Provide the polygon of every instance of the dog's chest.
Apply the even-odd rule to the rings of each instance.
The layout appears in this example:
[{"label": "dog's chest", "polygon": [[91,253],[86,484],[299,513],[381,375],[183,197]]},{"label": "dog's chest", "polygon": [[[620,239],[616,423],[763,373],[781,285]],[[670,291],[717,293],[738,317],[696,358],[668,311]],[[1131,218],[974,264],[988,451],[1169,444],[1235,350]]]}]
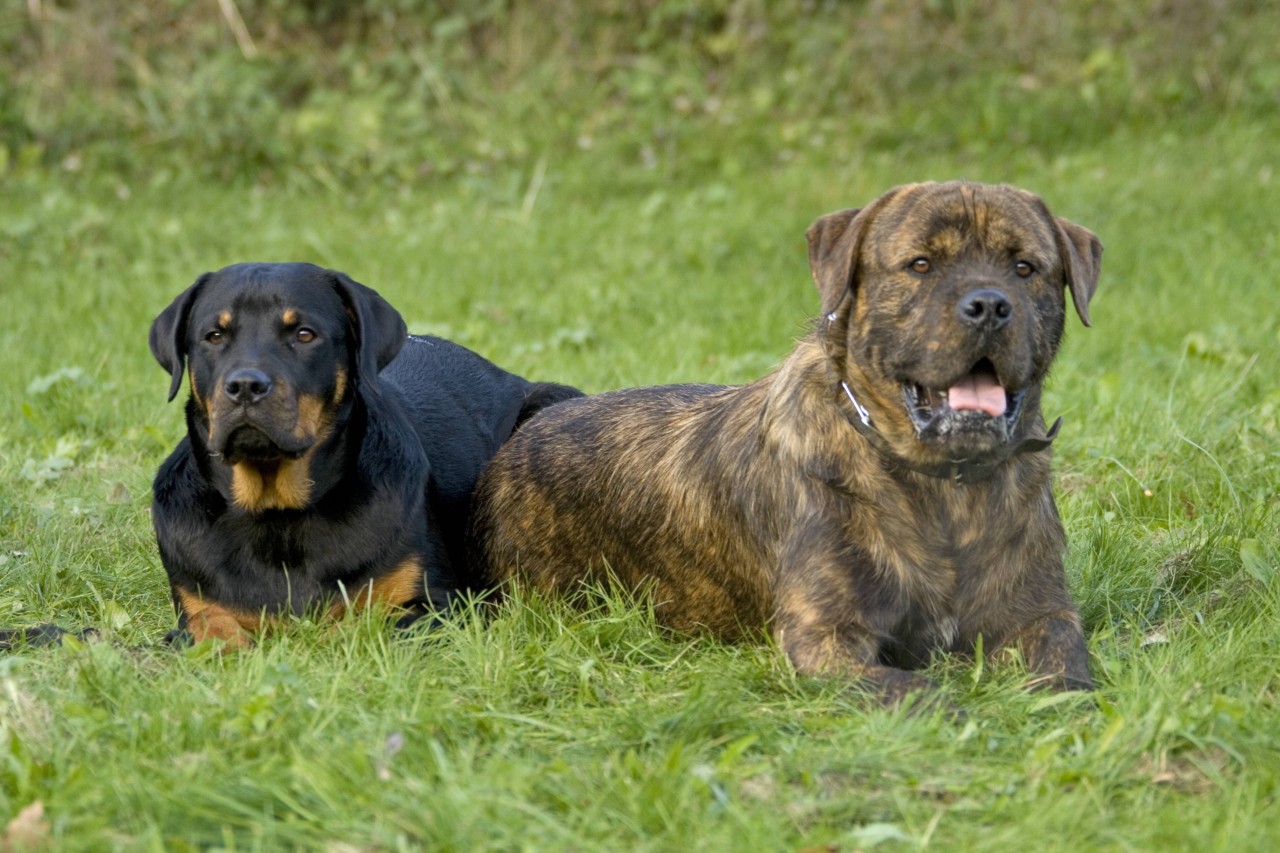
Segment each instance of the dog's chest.
[{"label": "dog's chest", "polygon": [[904,495],[877,504],[865,505],[855,516],[852,534],[866,553],[874,568],[872,574],[884,600],[896,602],[886,615],[890,632],[909,648],[949,649],[965,647],[972,641],[971,613],[986,609],[1002,578],[1016,579],[1026,558],[1021,548],[1023,524],[1016,516],[1009,518],[999,515],[1004,496],[989,489],[983,492],[963,491]]},{"label": "dog's chest", "polygon": [[239,554],[227,554],[227,561],[254,568],[254,574],[261,579],[272,578],[296,592],[300,589],[311,589],[314,594],[326,589],[332,581],[378,568],[371,556],[382,555],[396,556],[404,549],[396,546],[412,532],[392,523],[394,517],[367,511],[332,517],[320,512],[294,513],[290,512],[270,513],[248,518],[228,519],[233,525],[241,526],[241,535],[227,538],[223,541],[239,543]]}]

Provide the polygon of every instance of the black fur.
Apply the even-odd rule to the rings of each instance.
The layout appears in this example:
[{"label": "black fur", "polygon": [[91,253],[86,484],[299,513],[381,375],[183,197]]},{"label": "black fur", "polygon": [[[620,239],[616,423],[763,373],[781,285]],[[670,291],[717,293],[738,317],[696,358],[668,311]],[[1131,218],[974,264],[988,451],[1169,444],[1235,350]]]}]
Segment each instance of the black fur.
[{"label": "black fur", "polygon": [[[241,264],[202,276],[156,319],[149,338],[156,360],[172,374],[171,400],[180,386],[186,360],[194,386],[187,407],[188,433],[160,468],[154,482],[153,523],[183,632],[240,642],[242,630],[252,633],[259,617],[343,606],[365,594],[397,609],[402,624],[447,607],[454,593],[471,585],[462,548],[474,484],[483,466],[522,421],[546,405],[581,394],[568,386],[528,382],[456,344],[435,337],[407,336],[400,315],[372,290],[336,272],[304,264]],[[272,380],[270,394],[252,403],[230,401],[227,376],[249,368]],[[251,500],[235,489],[239,472],[255,483],[281,483],[289,465],[295,493],[276,485],[284,499]],[[319,414],[311,436],[301,414],[308,401]],[[390,592],[377,587],[396,571],[405,575]],[[300,343],[303,326],[314,338]]]}]

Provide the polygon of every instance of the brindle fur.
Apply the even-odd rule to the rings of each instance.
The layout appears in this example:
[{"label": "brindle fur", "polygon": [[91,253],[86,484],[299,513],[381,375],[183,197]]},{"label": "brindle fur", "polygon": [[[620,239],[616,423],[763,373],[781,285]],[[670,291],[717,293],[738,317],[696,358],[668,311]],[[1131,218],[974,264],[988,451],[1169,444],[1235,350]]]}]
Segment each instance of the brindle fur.
[{"label": "brindle fur", "polygon": [[[547,594],[572,596],[585,582],[614,582],[651,595],[657,620],[672,629],[742,639],[768,628],[800,673],[846,677],[869,685],[890,703],[932,684],[916,670],[936,651],[973,652],[980,635],[987,653],[1019,646],[1035,684],[1073,690],[1092,687],[1078,613],[1065,587],[1063,531],[1051,493],[1049,452],[1013,454],[984,432],[922,441],[903,406],[902,381],[944,386],[983,357],[996,367],[1002,386],[1027,392],[1016,438],[1044,438],[1039,391],[1063,333],[1066,287],[1082,320],[1097,283],[1101,245],[1089,230],[1051,216],[1038,197],[1013,187],[955,183],[900,186],[864,208],[824,216],[809,230],[811,270],[822,299],[823,318],[774,373],[743,387],[676,386],[618,391],[565,403],[532,419],[493,459],[478,485],[474,537],[484,573],[497,582],[517,579]],[[977,287],[999,288],[1009,295],[1014,320],[1002,332],[978,334],[957,319],[957,300]],[[964,485],[910,468],[955,460],[958,456],[995,460],[990,476]],[[880,435],[878,448],[857,430],[842,380],[857,390]],[[1024,279],[1013,270],[1018,259],[1030,261],[1035,271]],[[910,271],[918,257],[930,258],[927,276]]]}]

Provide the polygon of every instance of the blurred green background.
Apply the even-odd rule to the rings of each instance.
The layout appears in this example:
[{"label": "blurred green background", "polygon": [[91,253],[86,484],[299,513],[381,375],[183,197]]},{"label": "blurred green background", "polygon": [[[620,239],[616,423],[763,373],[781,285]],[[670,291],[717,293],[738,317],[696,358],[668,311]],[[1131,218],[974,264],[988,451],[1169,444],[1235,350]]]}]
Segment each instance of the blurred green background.
[{"label": "blurred green background", "polygon": [[272,185],[418,184],[457,178],[495,178],[548,157],[645,167],[668,177],[715,174],[731,177],[796,162],[890,150],[901,157],[944,152],[959,159],[1015,149],[1053,157],[1122,133],[1166,125],[1273,116],[1280,99],[1280,16],[1267,0],[1100,0],[1029,2],[986,0],[775,0],[489,0],[458,2],[419,0],[146,0],[118,3],[5,0],[0,15],[0,173],[49,168],[154,181],[180,173]]},{"label": "blurred green background", "polygon": [[[109,643],[0,655],[0,851],[17,846],[12,819],[50,849],[642,849],[1218,849],[1271,851],[1280,835],[1280,555],[1275,528],[1280,498],[1280,12],[1263,0],[912,0],[372,2],[256,0],[0,1],[0,625],[98,625]],[[833,684],[797,678],[772,649],[661,636],[647,615],[617,602],[585,615],[534,600],[447,627],[442,638],[399,638],[376,619],[299,623],[238,656],[153,647],[175,620],[148,519],[150,477],[184,429],[145,341],[149,321],[201,272],[242,260],[305,260],[341,269],[386,295],[415,330],[442,333],[527,376],[600,389],[652,383],[751,381],[782,360],[817,309],[802,233],[823,212],[864,204],[901,181],[956,178],[1017,183],[1042,194],[1054,212],[1097,231],[1107,248],[1089,331],[1072,319],[1044,401],[1047,416],[1067,418],[1054,452],[1058,501],[1070,541],[1067,565],[1100,689],[1094,698],[1027,695],[1018,664],[944,658],[929,668],[969,721],[884,713]]]}]

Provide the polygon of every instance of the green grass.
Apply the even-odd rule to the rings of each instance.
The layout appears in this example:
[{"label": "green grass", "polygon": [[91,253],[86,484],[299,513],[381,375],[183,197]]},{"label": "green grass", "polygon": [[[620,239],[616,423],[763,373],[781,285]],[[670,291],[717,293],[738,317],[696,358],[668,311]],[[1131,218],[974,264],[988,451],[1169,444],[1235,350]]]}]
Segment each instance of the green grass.
[{"label": "green grass", "polygon": [[[0,660],[0,824],[40,800],[57,849],[705,849],[1089,849],[1272,849],[1279,837],[1280,554],[1275,533],[1280,489],[1280,237],[1273,121],[1245,119],[1120,131],[1091,146],[898,154],[860,150],[855,139],[800,150],[785,164],[754,172],[651,170],[586,151],[547,157],[543,171],[516,165],[446,180],[332,192],[284,179],[275,190],[166,176],[133,185],[83,174],[17,173],[3,180],[0,351],[0,624],[101,625],[110,643],[16,652]],[[538,599],[507,604],[491,620],[463,619],[433,636],[401,637],[368,616],[330,627],[302,621],[241,655],[148,648],[174,621],[148,521],[149,478],[182,431],[179,404],[165,405],[167,378],[146,349],[149,320],[200,272],[240,260],[307,260],[340,268],[389,297],[416,330],[442,333],[527,376],[572,382],[593,391],[643,383],[752,380],[783,357],[816,308],[802,232],[822,212],[863,203],[898,181],[955,177],[1014,182],[1042,193],[1055,212],[1095,229],[1107,246],[1091,331],[1073,322],[1052,379],[1045,411],[1067,418],[1056,452],[1060,504],[1070,539],[1069,580],[1083,612],[1099,688],[1096,700],[1023,694],[1017,664],[940,660],[933,670],[967,721],[873,710],[834,684],[796,678],[775,650],[661,636],[645,613],[609,599],[586,615]]]}]

